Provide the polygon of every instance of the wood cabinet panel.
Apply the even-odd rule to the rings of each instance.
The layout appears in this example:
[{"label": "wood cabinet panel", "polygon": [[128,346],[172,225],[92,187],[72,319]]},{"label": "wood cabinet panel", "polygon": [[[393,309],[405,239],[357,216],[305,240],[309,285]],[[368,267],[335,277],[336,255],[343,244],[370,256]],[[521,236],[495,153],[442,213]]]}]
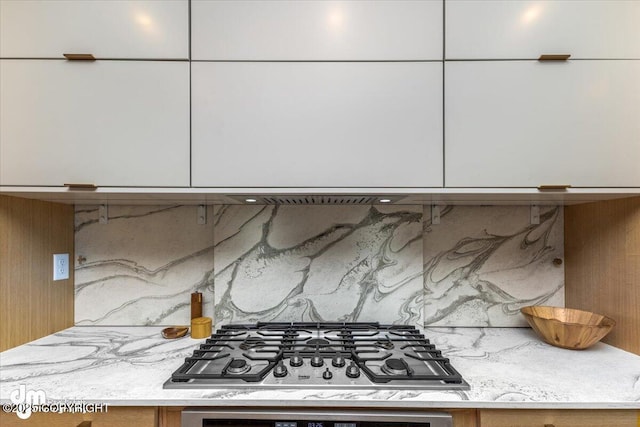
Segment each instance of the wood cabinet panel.
[{"label": "wood cabinet panel", "polygon": [[71,266],[74,258],[74,210],[73,206],[5,196],[0,195],[0,351],[26,343],[72,326],[74,322],[74,275],[71,267],[69,279],[53,282],[53,253],[69,253]]},{"label": "wood cabinet panel", "polygon": [[478,427],[478,412],[474,409],[443,409],[443,411],[451,413],[453,417],[453,427]]},{"label": "wood cabinet panel", "polygon": [[61,414],[55,413],[34,413],[26,420],[19,419],[15,414],[8,414],[0,411],[0,424],[4,427],[77,427],[84,421],[91,421],[91,427],[157,427],[157,407],[114,407],[112,406],[107,408],[105,412],[98,412],[82,414],[80,413],[65,413]]},{"label": "wood cabinet panel", "polygon": [[181,412],[185,407],[158,407],[158,427],[181,427]]},{"label": "wood cabinet panel", "polygon": [[480,427],[637,427],[640,413],[634,410],[480,410]]},{"label": "wood cabinet panel", "polygon": [[617,321],[616,325],[603,341],[609,344],[640,355],[640,197],[570,206],[565,206],[565,263],[566,281],[565,286],[566,306],[590,311],[606,315]]}]

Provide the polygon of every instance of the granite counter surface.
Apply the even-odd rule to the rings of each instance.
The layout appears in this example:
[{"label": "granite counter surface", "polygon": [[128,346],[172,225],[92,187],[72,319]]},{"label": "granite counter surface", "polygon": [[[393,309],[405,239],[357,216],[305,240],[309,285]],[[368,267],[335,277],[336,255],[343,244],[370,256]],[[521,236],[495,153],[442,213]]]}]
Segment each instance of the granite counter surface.
[{"label": "granite counter surface", "polygon": [[215,389],[197,390],[165,390],[161,386],[202,341],[187,337],[175,340],[165,340],[160,336],[161,327],[128,327],[76,326],[10,350],[0,353],[0,399],[3,404],[10,402],[10,394],[24,385],[27,390],[43,390],[46,394],[47,402],[81,400],[85,402],[127,406],[277,406],[334,407],[459,408],[556,408],[568,409],[581,408],[598,409],[613,408],[640,409],[640,356],[600,343],[585,351],[573,351],[558,348],[542,343],[529,328],[428,328],[424,333],[436,345],[470,384],[472,389],[465,391],[365,390],[320,389],[316,390]]}]

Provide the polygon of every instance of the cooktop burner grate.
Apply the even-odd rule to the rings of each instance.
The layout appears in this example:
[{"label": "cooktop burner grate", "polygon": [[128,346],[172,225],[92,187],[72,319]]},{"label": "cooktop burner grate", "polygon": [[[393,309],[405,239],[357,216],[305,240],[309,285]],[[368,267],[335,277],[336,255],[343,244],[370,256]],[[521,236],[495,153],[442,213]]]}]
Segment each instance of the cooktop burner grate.
[{"label": "cooktop burner grate", "polygon": [[261,322],[256,324],[224,325],[194,351],[165,384],[165,388],[269,387],[274,388],[390,388],[413,389],[469,389],[468,385],[446,357],[415,327],[406,325],[381,325],[377,323],[303,323]]}]

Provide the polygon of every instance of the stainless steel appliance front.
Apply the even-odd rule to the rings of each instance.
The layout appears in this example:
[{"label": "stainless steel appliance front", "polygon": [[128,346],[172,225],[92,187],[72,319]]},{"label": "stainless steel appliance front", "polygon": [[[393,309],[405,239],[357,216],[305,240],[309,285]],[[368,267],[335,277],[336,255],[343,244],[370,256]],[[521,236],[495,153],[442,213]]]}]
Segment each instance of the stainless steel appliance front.
[{"label": "stainless steel appliance front", "polygon": [[376,323],[343,323],[333,322],[311,323],[267,323],[224,325],[196,349],[163,385],[167,389],[256,388],[314,389],[319,388],[352,389],[367,389],[468,390],[469,386],[447,357],[416,328],[409,325],[383,325]]},{"label": "stainless steel appliance front", "polygon": [[189,408],[182,411],[182,427],[453,427],[453,420],[451,414],[444,412],[380,410],[356,410],[340,411],[324,409],[314,410],[280,409],[243,409],[239,410],[208,408]]}]

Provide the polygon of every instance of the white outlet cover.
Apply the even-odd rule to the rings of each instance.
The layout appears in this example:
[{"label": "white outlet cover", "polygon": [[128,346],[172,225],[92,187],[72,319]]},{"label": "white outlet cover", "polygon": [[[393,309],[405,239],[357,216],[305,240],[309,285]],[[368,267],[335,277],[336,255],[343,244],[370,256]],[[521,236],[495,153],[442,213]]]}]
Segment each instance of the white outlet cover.
[{"label": "white outlet cover", "polygon": [[69,254],[68,253],[64,254],[53,254],[53,281],[64,280],[69,279]]}]

